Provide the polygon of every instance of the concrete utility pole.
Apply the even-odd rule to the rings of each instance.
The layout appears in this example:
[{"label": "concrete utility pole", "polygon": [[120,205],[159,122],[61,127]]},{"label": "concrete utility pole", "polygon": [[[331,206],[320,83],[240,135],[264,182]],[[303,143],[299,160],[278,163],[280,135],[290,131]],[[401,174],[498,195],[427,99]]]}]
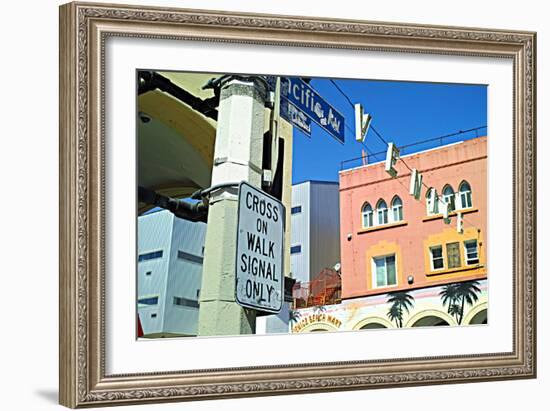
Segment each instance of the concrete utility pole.
[{"label": "concrete utility pole", "polygon": [[[227,187],[213,190],[210,196],[199,312],[198,335],[234,335],[255,333],[256,312],[252,310],[245,309],[235,302],[235,265],[237,218],[237,201],[238,187]],[[262,166],[265,105],[268,94],[267,84],[261,77],[229,75],[222,79],[211,186],[227,183],[246,181],[257,188],[261,187],[262,179]]]}]

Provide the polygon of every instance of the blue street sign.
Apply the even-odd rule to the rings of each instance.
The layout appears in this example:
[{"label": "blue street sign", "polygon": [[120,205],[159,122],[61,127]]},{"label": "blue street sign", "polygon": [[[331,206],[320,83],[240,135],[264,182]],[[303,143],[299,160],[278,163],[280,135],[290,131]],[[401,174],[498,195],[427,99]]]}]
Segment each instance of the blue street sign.
[{"label": "blue street sign", "polygon": [[281,95],[315,122],[342,144],[344,143],[344,116],[337,111],[329,104],[311,87],[301,79],[289,77],[291,78],[281,78]]},{"label": "blue street sign", "polygon": [[[344,141],[344,136],[345,120],[343,115],[336,110],[328,103],[311,87],[300,78],[292,77],[281,77],[281,103],[286,100],[289,102],[287,114],[292,111],[295,120],[297,113],[294,113],[294,108],[300,114],[304,114],[310,119],[314,121],[343,145]],[[269,85],[274,89],[275,77],[268,76],[266,79]],[[283,115],[283,104],[281,104],[281,115],[292,123],[296,125],[294,120],[290,120]],[[300,116],[300,124],[306,124],[301,119],[305,116]],[[303,126],[297,125],[302,130],[304,130]],[[306,128],[310,129],[310,122]]]},{"label": "blue street sign", "polygon": [[303,112],[299,110],[285,99],[281,99],[280,113],[283,118],[301,130],[305,134],[311,138],[311,122],[310,118],[306,116]]},{"label": "blue street sign", "polygon": [[[310,118],[306,116],[303,112],[299,110],[286,99],[281,99],[280,112],[281,117],[299,129],[305,134],[311,138],[311,122]],[[273,76],[265,76],[266,81],[268,84],[271,91],[275,91],[277,77]]]}]

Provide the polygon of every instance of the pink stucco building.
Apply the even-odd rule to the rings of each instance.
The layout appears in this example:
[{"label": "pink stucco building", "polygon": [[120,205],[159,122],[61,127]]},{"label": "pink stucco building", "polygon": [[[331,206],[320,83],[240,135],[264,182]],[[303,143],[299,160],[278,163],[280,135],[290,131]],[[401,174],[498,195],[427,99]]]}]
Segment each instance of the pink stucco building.
[{"label": "pink stucco building", "polygon": [[[410,168],[415,168],[422,173],[424,183],[436,191],[437,197],[431,195],[426,187],[422,187],[420,201],[409,195],[410,171],[400,160],[396,163],[397,178],[390,177],[384,170],[384,163],[375,163],[340,172],[340,225],[342,288],[342,300],[390,293],[395,291],[416,289],[470,280],[481,280],[487,278],[486,244],[487,238],[487,137],[481,137],[402,157]],[[450,215],[450,224],[445,224],[442,213],[443,202],[450,202],[453,210]],[[463,230],[457,230],[457,220],[459,212],[464,220]],[[431,203],[435,197],[437,209],[433,209]]]}]

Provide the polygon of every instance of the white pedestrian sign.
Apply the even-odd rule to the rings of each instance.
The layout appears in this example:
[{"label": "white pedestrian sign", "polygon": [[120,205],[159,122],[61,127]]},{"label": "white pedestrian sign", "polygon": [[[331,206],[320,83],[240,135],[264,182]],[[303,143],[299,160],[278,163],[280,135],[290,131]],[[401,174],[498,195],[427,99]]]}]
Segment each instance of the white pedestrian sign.
[{"label": "white pedestrian sign", "polygon": [[269,312],[277,312],[281,310],[284,297],[283,256],[285,225],[285,209],[281,202],[274,198],[242,181],[239,188],[236,266],[236,300],[241,306]]}]

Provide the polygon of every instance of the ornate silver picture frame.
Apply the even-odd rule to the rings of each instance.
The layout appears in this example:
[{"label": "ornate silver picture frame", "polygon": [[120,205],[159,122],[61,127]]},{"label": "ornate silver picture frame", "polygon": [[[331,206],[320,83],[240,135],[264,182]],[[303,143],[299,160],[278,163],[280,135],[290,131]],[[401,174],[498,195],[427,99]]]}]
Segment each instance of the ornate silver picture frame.
[{"label": "ornate silver picture frame", "polygon": [[[536,33],[527,32],[311,18],[87,3],[70,3],[60,7],[60,366],[60,403],[71,408],[122,404],[298,393],[512,379],[536,378]],[[167,39],[180,42],[199,41],[209,44],[224,43],[264,46],[301,47],[400,53],[405,54],[465,56],[506,59],[513,63],[513,114],[512,180],[509,186],[513,193],[513,215],[509,226],[513,236],[512,299],[512,351],[478,354],[298,363],[283,365],[249,366],[164,372],[144,372],[132,374],[108,374],[105,368],[107,319],[105,313],[106,273],[106,246],[105,211],[110,205],[106,202],[105,137],[106,62],[105,43],[110,38]]]}]

